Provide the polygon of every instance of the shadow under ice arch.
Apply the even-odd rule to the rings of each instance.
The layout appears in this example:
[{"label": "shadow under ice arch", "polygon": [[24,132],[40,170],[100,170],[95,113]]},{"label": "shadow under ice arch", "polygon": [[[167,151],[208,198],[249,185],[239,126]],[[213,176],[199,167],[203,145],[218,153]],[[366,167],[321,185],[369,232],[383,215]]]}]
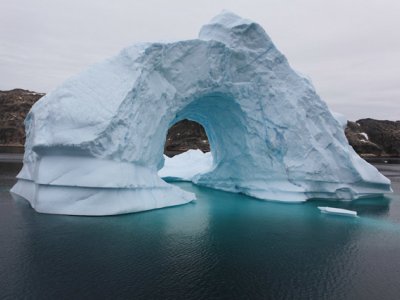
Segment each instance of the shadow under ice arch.
[{"label": "shadow under ice arch", "polygon": [[390,181],[358,156],[348,144],[341,126],[318,96],[309,81],[292,70],[284,57],[259,25],[224,11],[201,29],[199,39],[169,43],[138,44],[124,50],[118,55],[95,66],[72,78],[37,102],[29,113],[26,122],[27,137],[23,167],[11,192],[28,200],[38,212],[79,215],[104,215],[134,212],[182,204],[195,200],[195,196],[163,181],[157,176],[157,170],[162,166],[163,148],[168,127],[181,119],[191,119],[203,125],[210,140],[214,158],[214,167],[210,172],[195,177],[195,183],[232,192],[241,192],[260,199],[298,202],[317,197],[349,200],[361,197],[381,195],[391,191]]}]

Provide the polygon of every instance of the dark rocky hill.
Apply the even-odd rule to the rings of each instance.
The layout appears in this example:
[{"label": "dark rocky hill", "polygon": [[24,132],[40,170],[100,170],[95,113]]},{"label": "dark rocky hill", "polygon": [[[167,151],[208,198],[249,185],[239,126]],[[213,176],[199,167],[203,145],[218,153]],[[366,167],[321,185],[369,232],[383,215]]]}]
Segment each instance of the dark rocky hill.
[{"label": "dark rocky hill", "polygon": [[23,122],[27,113],[33,104],[45,94],[43,94],[21,89],[16,89],[8,91],[0,91],[0,145],[10,145],[14,146],[23,145],[25,139],[24,126]]},{"label": "dark rocky hill", "polygon": [[[356,152],[365,157],[380,157],[385,156],[400,157],[400,121],[385,121],[370,119],[362,119],[355,122],[349,122],[345,131],[346,136]],[[45,94],[19,89],[15,89],[10,91],[0,91],[0,146],[23,146],[25,137],[23,121],[31,106]],[[192,149],[199,149],[205,152],[210,151],[208,140],[205,132],[202,126],[197,123],[191,121],[183,120],[170,128],[168,132],[165,147],[165,153],[170,156]]]},{"label": "dark rocky hill", "polygon": [[190,149],[199,149],[205,152],[209,152],[210,148],[207,136],[203,127],[199,124],[195,122],[191,121],[185,119],[177,123],[171,127],[168,131],[167,137],[165,145],[164,151],[166,155],[171,156],[184,152]]},{"label": "dark rocky hill", "polygon": [[[361,119],[355,122],[348,122],[346,133],[350,143],[355,149],[357,151],[361,153],[370,153],[383,156],[393,156],[397,157],[400,156],[400,121],[375,120],[370,118],[366,119]],[[352,133],[360,137],[360,134],[365,137],[358,140],[358,141],[351,138]]]}]

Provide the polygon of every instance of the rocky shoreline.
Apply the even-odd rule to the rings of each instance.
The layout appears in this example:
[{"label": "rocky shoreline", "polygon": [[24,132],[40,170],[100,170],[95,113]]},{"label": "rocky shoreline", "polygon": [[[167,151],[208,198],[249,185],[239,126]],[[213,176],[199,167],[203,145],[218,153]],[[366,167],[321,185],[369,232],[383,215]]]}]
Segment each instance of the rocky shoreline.
[{"label": "rocky shoreline", "polygon": [[[358,120],[355,122],[349,121],[345,130],[346,136],[350,144],[358,154],[370,161],[378,159],[379,161],[383,159],[395,161],[400,157],[400,121],[377,120],[368,118]],[[46,94],[20,89],[16,89],[8,91],[0,91],[0,153],[22,153],[25,139],[24,125],[23,122],[31,106]],[[184,120],[171,127],[168,131],[165,147],[165,153],[169,156],[173,156],[191,149],[199,149],[205,152],[211,151],[208,141],[207,136],[202,126],[195,122]]]}]

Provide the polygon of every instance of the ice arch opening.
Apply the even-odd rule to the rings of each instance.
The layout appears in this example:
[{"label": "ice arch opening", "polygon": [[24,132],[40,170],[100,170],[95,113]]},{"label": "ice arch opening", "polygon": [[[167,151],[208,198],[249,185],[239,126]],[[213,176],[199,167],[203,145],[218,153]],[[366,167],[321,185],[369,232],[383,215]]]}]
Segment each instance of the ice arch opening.
[{"label": "ice arch opening", "polygon": [[182,120],[186,119],[194,121],[202,125],[207,135],[215,166],[221,166],[227,162],[239,162],[242,157],[248,153],[248,149],[244,140],[246,137],[244,130],[244,126],[245,119],[239,105],[229,95],[217,93],[211,93],[195,100],[179,111],[170,123],[172,125]]},{"label": "ice arch opening", "polygon": [[204,153],[210,152],[210,147],[207,135],[202,125],[192,120],[185,119],[172,125],[168,130],[168,131],[164,148],[164,158],[169,157],[170,158],[183,153],[189,150],[198,150]]},{"label": "ice arch opening", "polygon": [[174,124],[169,128],[164,151],[164,164],[161,169],[159,169],[158,174],[162,179],[168,182],[175,181],[191,181],[199,174],[206,173],[213,169],[213,159],[206,133],[203,126],[195,121],[185,119]]},{"label": "ice arch opening", "polygon": [[232,192],[241,192],[259,199],[298,202],[317,197],[346,200],[382,195],[391,191],[390,181],[357,155],[348,144],[341,126],[315,91],[310,81],[293,70],[265,32],[258,24],[228,12],[223,12],[202,28],[197,39],[168,43],[145,43],[126,48],[118,55],[92,67],[70,79],[38,101],[31,109],[25,122],[27,135],[23,167],[11,192],[28,200],[38,212],[79,215],[109,215],[140,211],[183,204],[195,200],[195,196],[163,181],[156,173],[161,165],[166,132],[170,125],[184,118],[195,120],[203,125],[209,138],[215,162],[213,170],[193,179],[195,183]]},{"label": "ice arch opening", "polygon": [[[231,174],[228,179],[231,184],[236,181],[240,181],[242,171],[245,171],[245,166],[241,166],[239,162],[247,160],[246,156],[249,152],[246,141],[245,122],[244,114],[239,105],[229,94],[215,93],[211,93],[197,99],[190,103],[178,112],[170,123],[171,126],[183,120],[188,120],[196,122],[203,127],[208,139],[211,152],[212,166],[209,167],[210,171],[206,173],[190,179],[200,184],[202,176],[212,176],[214,168],[220,172],[230,172]],[[163,170],[160,174],[170,180],[175,180],[179,177],[170,176]],[[209,164],[209,156],[206,155],[204,163]],[[189,179],[186,175],[180,179],[188,180]],[[197,155],[188,153],[186,156]],[[235,172],[232,172],[231,168],[235,168]],[[202,171],[208,168],[200,168]],[[172,171],[171,173],[177,173]],[[202,157],[197,158],[202,159]]]}]

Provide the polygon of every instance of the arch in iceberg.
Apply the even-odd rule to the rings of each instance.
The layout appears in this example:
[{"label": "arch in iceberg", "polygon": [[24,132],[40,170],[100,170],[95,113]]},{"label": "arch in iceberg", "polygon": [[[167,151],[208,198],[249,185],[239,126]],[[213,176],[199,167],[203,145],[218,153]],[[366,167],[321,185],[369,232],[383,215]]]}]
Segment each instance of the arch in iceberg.
[{"label": "arch in iceberg", "polygon": [[12,193],[27,199],[36,211],[46,213],[77,215],[106,215],[128,213],[182,204],[195,200],[195,195],[163,181],[157,174],[163,163],[163,148],[168,127],[182,119],[194,120],[203,125],[209,138],[214,159],[213,170],[195,177],[194,183],[231,192],[240,192],[260,199],[299,202],[312,198],[355,199],[362,197],[382,195],[391,191],[390,181],[356,154],[346,140],[342,127],[316,93],[310,81],[295,72],[259,25],[229,12],[222,12],[201,29],[198,39],[167,43],[141,43],[125,49],[116,56],[92,67],[70,79],[44,97],[33,106],[25,121],[27,137],[25,148],[24,164]]}]

